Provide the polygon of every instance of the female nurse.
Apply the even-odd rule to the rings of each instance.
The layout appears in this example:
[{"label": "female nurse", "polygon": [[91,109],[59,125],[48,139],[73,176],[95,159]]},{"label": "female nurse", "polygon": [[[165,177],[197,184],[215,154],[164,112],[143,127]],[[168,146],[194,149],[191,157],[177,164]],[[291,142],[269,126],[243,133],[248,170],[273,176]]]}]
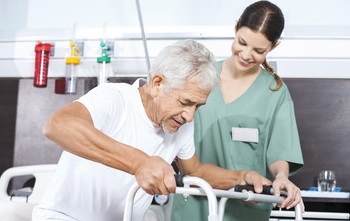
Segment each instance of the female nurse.
[{"label": "female nurse", "polygon": [[[254,170],[273,181],[273,187],[277,196],[282,189],[288,192],[288,198],[278,206],[289,209],[300,203],[304,209],[299,188],[289,180],[289,176],[297,172],[303,166],[303,161],[294,110],[293,101],[286,85],[268,64],[266,60],[266,55],[280,44],[279,39],[284,28],[284,17],[279,7],[269,1],[257,1],[246,8],[236,24],[236,31],[231,50],[233,55],[223,61],[217,62],[220,85],[210,94],[205,105],[199,108],[194,120],[195,124],[195,139],[196,151],[201,161],[214,164],[232,170]],[[230,199],[226,205],[224,220],[237,221],[260,221],[269,220],[272,203],[259,203],[255,204],[239,200]],[[192,196],[186,201],[179,195],[174,195],[172,214],[172,221],[198,221],[207,220],[208,212],[206,197]]]}]

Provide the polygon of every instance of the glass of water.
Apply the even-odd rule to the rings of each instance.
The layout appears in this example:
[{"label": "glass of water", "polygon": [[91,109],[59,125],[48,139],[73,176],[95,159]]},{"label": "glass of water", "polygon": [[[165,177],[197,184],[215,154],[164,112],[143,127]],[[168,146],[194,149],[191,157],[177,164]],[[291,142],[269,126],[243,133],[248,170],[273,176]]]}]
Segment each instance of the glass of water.
[{"label": "glass of water", "polygon": [[318,178],[318,191],[327,191],[329,192],[334,191],[334,190],[336,186],[336,178],[335,171],[328,170],[324,170],[320,172]]}]

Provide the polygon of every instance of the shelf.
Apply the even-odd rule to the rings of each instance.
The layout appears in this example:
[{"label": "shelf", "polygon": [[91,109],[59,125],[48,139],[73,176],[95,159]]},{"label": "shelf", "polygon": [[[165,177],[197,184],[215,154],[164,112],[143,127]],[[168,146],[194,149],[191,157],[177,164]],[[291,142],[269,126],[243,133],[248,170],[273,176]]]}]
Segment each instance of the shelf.
[{"label": "shelf", "polygon": [[310,191],[302,190],[301,193],[302,197],[305,198],[328,198],[345,199],[350,199],[350,192],[326,192]]}]

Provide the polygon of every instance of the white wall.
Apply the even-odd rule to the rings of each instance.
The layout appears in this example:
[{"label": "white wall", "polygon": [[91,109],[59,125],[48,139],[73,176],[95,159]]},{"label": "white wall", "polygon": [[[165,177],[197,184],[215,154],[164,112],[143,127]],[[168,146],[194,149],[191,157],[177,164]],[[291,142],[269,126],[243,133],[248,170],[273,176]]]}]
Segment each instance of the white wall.
[{"label": "white wall", "polygon": [[[41,28],[71,28],[75,23],[81,26],[101,26],[105,23],[115,26],[121,26],[138,25],[136,5],[134,0],[22,0],[0,0],[0,29],[14,28],[19,29],[26,28],[30,29]],[[239,16],[245,7],[255,1],[249,0],[144,0],[140,0],[145,25],[150,26],[180,26],[184,25],[189,26],[222,26],[231,25]],[[350,26],[350,16],[348,12],[350,4],[349,0],[295,0],[291,1],[281,0],[271,0],[275,3],[280,6],[284,13],[286,18],[286,25],[299,25],[326,26],[331,25]]]},{"label": "white wall", "polygon": [[[144,51],[140,31],[136,2],[131,0],[55,0],[0,0],[0,77],[32,77],[34,66],[34,46],[37,40],[55,43],[55,53],[50,61],[49,76],[53,77],[64,76],[65,60],[69,53],[68,43],[72,39],[84,41],[84,53],[79,76],[95,76],[97,67],[96,57],[100,56],[99,40],[106,39],[115,43],[112,60],[114,75],[144,75],[147,70]],[[348,10],[350,6],[350,0],[321,1],[317,0],[296,0],[290,1],[274,0],[282,9],[286,18],[286,26],[281,45],[269,55],[269,60],[277,62],[277,72],[284,77],[325,77],[350,78],[350,14]],[[151,61],[164,46],[182,38],[195,38],[203,43],[214,52],[218,59],[222,59],[230,55],[230,46],[234,35],[233,24],[247,5],[255,1],[231,0],[140,0],[140,4],[147,38],[147,44]]]}]

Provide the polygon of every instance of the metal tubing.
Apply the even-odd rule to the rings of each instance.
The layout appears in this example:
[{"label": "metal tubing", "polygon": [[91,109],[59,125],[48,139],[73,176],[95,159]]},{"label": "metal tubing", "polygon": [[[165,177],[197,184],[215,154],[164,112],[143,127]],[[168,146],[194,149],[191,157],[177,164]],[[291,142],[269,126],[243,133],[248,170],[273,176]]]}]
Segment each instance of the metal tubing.
[{"label": "metal tubing", "polygon": [[[270,203],[279,203],[283,202],[284,198],[279,196],[266,195],[250,193],[251,192],[235,192],[231,190],[223,190],[213,189],[214,194],[218,197],[224,197],[238,199],[249,201],[265,202]],[[178,187],[176,191],[176,193],[187,193],[190,195],[199,195],[204,196],[206,195],[205,191],[200,188],[190,188]]]},{"label": "metal tubing", "polygon": [[[221,199],[219,203],[219,216],[220,220],[222,220],[225,208],[226,202],[229,198],[234,199],[239,199],[247,201],[251,201],[271,203],[280,203],[284,201],[284,197],[268,195],[259,194],[247,192],[235,192],[232,190],[227,190],[229,191],[223,190],[213,189],[213,193],[217,196],[215,197],[221,197]],[[176,193],[183,194],[195,195],[204,196],[206,195],[205,191],[199,188],[189,188],[179,187],[176,189]],[[299,203],[295,208],[295,212],[293,212],[295,216],[295,220],[298,221],[302,221],[303,219],[303,215],[301,211],[301,206]]]},{"label": "metal tubing", "polygon": [[137,192],[140,187],[139,187],[138,183],[134,183],[129,190],[126,199],[125,203],[126,201],[124,212],[123,221],[130,221],[132,220],[133,208],[134,198]]},{"label": "metal tubing", "polygon": [[221,197],[220,201],[219,202],[219,217],[220,221],[222,221],[224,216],[225,209],[226,203],[228,199],[227,197]]},{"label": "metal tubing", "polygon": [[[200,178],[194,177],[184,177],[182,182],[186,185],[194,185],[199,186],[203,194],[201,195],[206,195],[208,198],[209,207],[209,211],[208,220],[211,221],[218,221],[219,219],[217,207],[217,200],[212,188],[207,182]],[[130,221],[132,220],[133,208],[134,198],[137,192],[140,187],[136,182],[134,185],[132,185],[127,194],[125,207],[123,221]],[[176,190],[177,195],[178,194],[182,194],[187,193],[186,191],[190,189],[195,189],[193,188],[182,188],[178,187]],[[183,192],[181,191],[186,190]]]},{"label": "metal tubing", "polygon": [[[200,187],[204,194],[205,195],[207,196],[208,200],[209,211],[208,220],[218,220],[218,218],[217,199],[212,188],[207,182],[202,179],[197,177],[186,176],[184,177],[183,178],[183,183],[188,186],[193,185]],[[182,193],[182,194],[187,192],[181,192],[178,187],[176,190],[176,191],[177,194]],[[184,187],[183,189],[189,189],[185,187]]]},{"label": "metal tubing", "polygon": [[295,209],[295,220],[297,221],[301,221],[303,220],[303,216],[301,207],[300,203],[296,205],[294,209]]},{"label": "metal tubing", "polygon": [[[329,212],[304,212],[302,216],[303,216],[303,218],[323,219],[327,219],[344,220],[348,220],[350,219],[350,215],[349,213],[345,213],[333,212],[335,213]],[[277,211],[273,210],[271,213],[271,217],[282,217],[287,218],[294,217],[295,213],[292,211]]]},{"label": "metal tubing", "polygon": [[147,71],[151,70],[150,69],[150,61],[148,51],[146,39],[145,34],[143,22],[142,17],[139,1],[140,0],[136,0],[137,9],[139,21],[140,26],[141,30],[142,37],[144,49],[146,60],[147,67],[148,69]]},{"label": "metal tubing", "polygon": [[[215,221],[222,220],[224,215],[225,206],[228,199],[239,199],[247,201],[251,201],[273,203],[280,203],[284,201],[284,197],[253,193],[249,192],[236,192],[232,190],[223,190],[213,189],[206,181],[202,179],[197,177],[186,176],[182,179],[186,187],[176,187],[176,194],[190,195],[207,196],[209,206],[209,210],[208,221]],[[136,182],[130,189],[127,195],[123,221],[132,221],[133,204],[134,198],[139,188],[139,186]],[[300,203],[295,207],[295,211],[294,213],[296,221],[303,221],[303,216]],[[219,204],[219,208],[218,210],[217,197],[221,197]],[[198,186],[200,188],[189,187],[192,185]]]}]

